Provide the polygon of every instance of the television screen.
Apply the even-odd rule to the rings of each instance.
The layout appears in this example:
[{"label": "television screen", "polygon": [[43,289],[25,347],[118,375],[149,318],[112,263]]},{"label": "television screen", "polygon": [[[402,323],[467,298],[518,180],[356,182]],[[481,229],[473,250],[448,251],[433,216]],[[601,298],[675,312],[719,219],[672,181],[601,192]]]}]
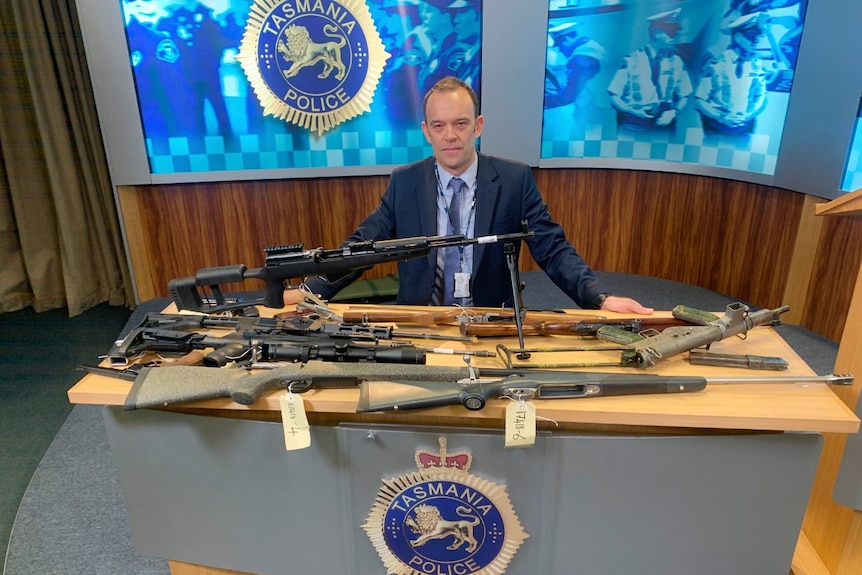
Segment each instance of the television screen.
[{"label": "television screen", "polygon": [[424,158],[431,152],[420,129],[422,95],[438,78],[455,74],[480,92],[482,0],[293,0],[121,0],[126,36],[151,174],[158,174],[400,164]]},{"label": "television screen", "polygon": [[627,1],[551,1],[548,28],[541,158],[600,158],[675,162],[772,175],[775,171],[808,0],[649,0]]},{"label": "television screen", "polygon": [[862,98],[860,98],[860,102],[855,121],[852,140],[848,151],[844,174],[842,181],[841,190],[846,192],[855,191],[862,188]]}]

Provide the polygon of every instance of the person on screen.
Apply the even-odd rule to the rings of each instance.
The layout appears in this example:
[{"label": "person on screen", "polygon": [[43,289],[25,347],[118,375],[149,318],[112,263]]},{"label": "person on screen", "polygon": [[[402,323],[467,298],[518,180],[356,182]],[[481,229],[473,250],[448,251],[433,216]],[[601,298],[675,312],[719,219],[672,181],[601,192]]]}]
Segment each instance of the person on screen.
[{"label": "person on screen", "polygon": [[759,56],[757,49],[763,38],[767,19],[763,13],[756,12],[739,17],[726,25],[731,38],[729,46],[719,54],[709,59],[701,69],[699,82],[695,94],[695,104],[701,116],[704,131],[710,133],[736,135],[754,133],[757,116],[763,112],[767,104],[767,90],[779,67],[774,60],[765,60]]},{"label": "person on screen", "polygon": [[544,108],[558,108],[576,103],[587,82],[599,73],[604,55],[604,47],[578,31],[579,23],[574,20],[568,19],[557,23],[549,28],[548,33],[551,46],[548,50],[544,99]]},{"label": "person on screen", "polygon": [[419,20],[418,25],[410,27],[401,47],[402,56],[397,63],[392,65],[387,84],[386,101],[389,117],[392,122],[415,125],[420,119],[422,100],[422,85],[434,58],[452,45],[455,39],[453,27],[448,8],[452,0],[416,0],[416,14]]},{"label": "person on screen", "polygon": [[186,112],[191,104],[191,88],[186,81],[181,52],[176,39],[162,25],[168,13],[157,0],[125,0],[122,7],[124,14],[131,61],[144,130],[146,138],[162,138],[188,136],[194,131],[194,125]]},{"label": "person on screen", "polygon": [[676,9],[656,14],[647,18],[649,42],[623,59],[608,88],[611,105],[617,110],[617,119],[620,126],[638,130],[672,127],[679,113],[685,106],[693,91],[689,72],[674,46],[677,36],[681,29],[680,18],[681,9]]},{"label": "person on screen", "polygon": [[[555,283],[581,307],[646,314],[653,312],[632,299],[608,294],[593,272],[568,241],[561,226],[554,221],[536,186],[530,167],[525,164],[477,153],[476,142],[482,133],[484,118],[479,113],[478,97],[471,87],[457,78],[447,77],[435,84],[424,97],[422,130],[434,153],[424,160],[395,169],[378,207],[361,223],[347,242],[388,240],[395,238],[451,234],[456,229],[467,237],[519,232],[524,220],[535,235],[526,241],[532,256]],[[434,255],[398,262],[400,282],[397,303],[418,305],[511,306],[513,301],[511,279],[503,244],[499,242],[461,248],[438,249]],[[361,275],[363,270],[357,270],[333,282],[324,277],[306,278],[306,289],[328,299]],[[302,290],[286,290],[285,303],[301,299]],[[447,277],[449,260],[457,267],[452,277]]]},{"label": "person on screen", "polygon": [[728,25],[741,17],[752,13],[759,12],[768,16],[768,24],[763,31],[767,41],[763,43],[779,66],[769,90],[774,91],[789,92],[791,85],[801,39],[804,8],[800,0],[731,0],[730,6],[722,18],[722,29],[728,29]]},{"label": "person on screen", "polygon": [[454,32],[452,44],[433,57],[423,74],[422,83],[423,94],[441,79],[447,76],[453,76],[461,79],[472,87],[476,92],[480,94],[481,42],[481,17],[479,13],[477,0],[456,0],[447,6],[451,16],[452,25]]},{"label": "person on screen", "polygon": [[220,67],[224,50],[230,47],[231,42],[215,19],[210,8],[197,0],[185,0],[180,4],[169,7],[170,15],[166,18],[165,25],[177,39],[182,52],[185,70],[195,101],[191,113],[197,122],[198,134],[202,136],[207,135],[205,116],[205,106],[208,101],[214,114],[217,133],[223,136],[232,134],[228,112],[221,85]]}]

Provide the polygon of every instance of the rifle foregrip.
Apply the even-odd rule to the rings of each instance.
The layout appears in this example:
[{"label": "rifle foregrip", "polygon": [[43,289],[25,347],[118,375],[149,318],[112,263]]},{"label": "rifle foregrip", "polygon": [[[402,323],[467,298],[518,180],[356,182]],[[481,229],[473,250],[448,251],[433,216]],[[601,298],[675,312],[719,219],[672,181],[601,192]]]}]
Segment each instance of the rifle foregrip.
[{"label": "rifle foregrip", "polygon": [[631,381],[625,382],[606,382],[602,384],[602,391],[599,395],[606,396],[635,395],[642,394],[681,393],[700,391],[706,388],[706,379],[701,377],[693,377],[677,376],[670,378],[660,378],[656,381],[644,382]]}]

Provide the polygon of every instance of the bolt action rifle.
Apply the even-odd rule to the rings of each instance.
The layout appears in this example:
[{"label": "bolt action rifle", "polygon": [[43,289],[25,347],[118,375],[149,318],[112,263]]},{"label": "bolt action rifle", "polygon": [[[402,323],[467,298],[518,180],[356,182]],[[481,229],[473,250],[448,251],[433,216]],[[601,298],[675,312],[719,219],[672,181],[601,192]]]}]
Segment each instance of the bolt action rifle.
[{"label": "bolt action rifle", "polygon": [[[664,377],[648,374],[596,374],[572,372],[515,372],[506,369],[395,364],[308,363],[290,364],[274,369],[251,372],[241,369],[213,369],[199,366],[145,367],[137,371],[133,385],[125,403],[126,410],[165,406],[199,400],[229,397],[238,404],[251,405],[263,391],[281,388],[301,393],[323,382],[326,386],[340,380],[340,386],[359,387],[361,400],[356,411],[378,411],[388,409],[408,409],[453,404],[463,404],[472,410],[481,409],[488,397],[501,395],[504,390],[532,386],[541,392],[541,398],[590,397],[605,395],[682,392],[703,389],[704,379],[678,376]],[[487,379],[492,378],[501,385]]]},{"label": "bolt action rifle", "polygon": [[768,377],[764,378],[709,378],[644,374],[610,374],[558,371],[515,371],[505,369],[416,365],[336,363],[291,364],[271,370],[250,372],[242,369],[215,369],[195,366],[145,367],[139,370],[124,404],[126,410],[168,406],[180,403],[228,397],[240,405],[252,405],[263,391],[278,389],[299,393],[318,386],[359,386],[360,396],[357,412],[427,408],[444,405],[463,405],[469,409],[481,409],[490,397],[503,397],[547,399],[584,398],[617,395],[677,393],[703,390],[705,385],[715,383],[788,382],[817,381],[849,385],[854,381],[850,375]]},{"label": "bolt action rifle", "polygon": [[[598,330],[605,326],[609,326],[635,334],[639,334],[647,329],[662,331],[668,327],[690,325],[686,321],[675,318],[644,318],[613,320],[594,319],[588,320],[573,320],[564,317],[554,321],[542,321],[534,323],[525,323],[522,327],[524,336],[551,335],[562,335],[586,337],[596,337]],[[513,323],[497,322],[474,322],[461,324],[460,329],[462,334],[479,338],[488,337],[504,337],[517,335],[516,327]]]},{"label": "bolt action rifle", "polygon": [[[530,238],[535,234],[527,230],[527,223],[522,221],[522,231],[517,233],[467,238],[463,235],[425,236],[377,241],[364,241],[348,243],[339,248],[303,250],[303,244],[265,247],[266,256],[264,266],[252,270],[241,264],[200,269],[195,276],[173,279],[168,282],[169,292],[178,309],[208,312],[218,312],[259,305],[271,308],[282,308],[285,280],[326,275],[330,281],[336,281],[351,271],[369,268],[377,264],[423,257],[433,249],[512,241]],[[254,298],[227,299],[222,290],[222,284],[240,283],[248,279],[262,280],[265,285],[265,296]]]},{"label": "bolt action rifle", "polygon": [[[354,323],[384,322],[411,323],[426,325],[446,325],[485,324],[485,323],[506,325],[514,321],[514,310],[507,308],[503,309],[468,307],[429,307],[419,310],[406,308],[402,306],[352,306],[341,313],[341,317],[347,322]],[[524,315],[525,321],[584,321],[596,319],[594,315],[568,313],[568,312],[525,310]]]}]

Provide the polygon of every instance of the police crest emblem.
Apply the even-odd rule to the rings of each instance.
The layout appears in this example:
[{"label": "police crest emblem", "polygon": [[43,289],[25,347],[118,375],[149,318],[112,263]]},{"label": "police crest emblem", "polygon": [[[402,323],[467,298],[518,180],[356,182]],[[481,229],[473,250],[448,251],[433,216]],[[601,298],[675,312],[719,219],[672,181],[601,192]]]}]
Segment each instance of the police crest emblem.
[{"label": "police crest emblem", "polygon": [[346,121],[368,111],[389,54],[385,50],[365,3],[361,0],[255,0],[249,14],[238,57],[245,74],[261,105],[264,115],[271,115],[307,129],[320,135]]},{"label": "police crest emblem", "polygon": [[417,450],[415,460],[419,471],[383,481],[372,509],[363,527],[390,575],[424,575],[430,573],[442,575],[486,575],[503,573],[519,547],[529,535],[524,531],[513,508],[505,487],[469,473],[472,457],[468,452],[446,453],[446,439],[440,437],[440,453]]}]

